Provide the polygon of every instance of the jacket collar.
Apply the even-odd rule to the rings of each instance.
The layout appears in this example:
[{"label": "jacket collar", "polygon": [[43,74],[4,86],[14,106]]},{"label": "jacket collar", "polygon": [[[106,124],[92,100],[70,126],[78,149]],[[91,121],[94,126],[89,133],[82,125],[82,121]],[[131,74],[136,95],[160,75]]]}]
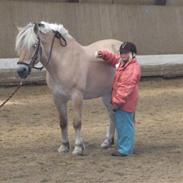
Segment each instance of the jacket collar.
[{"label": "jacket collar", "polygon": [[128,62],[127,62],[124,66],[121,62],[118,68],[121,70],[125,70],[129,65],[136,62],[137,61],[136,58],[133,58],[132,60]]}]

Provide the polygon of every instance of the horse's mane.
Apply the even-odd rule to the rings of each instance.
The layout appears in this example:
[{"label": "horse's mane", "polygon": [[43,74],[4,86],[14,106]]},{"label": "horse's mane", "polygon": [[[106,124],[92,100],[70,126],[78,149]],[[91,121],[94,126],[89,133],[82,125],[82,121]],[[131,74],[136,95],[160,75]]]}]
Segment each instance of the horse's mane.
[{"label": "horse's mane", "polygon": [[[34,31],[34,27],[35,25],[34,23],[30,23],[25,26],[26,27],[21,28],[21,29],[16,38],[16,43],[15,48],[18,53],[22,48],[27,50],[30,51],[31,47],[35,44],[36,44],[38,40],[37,36]],[[62,36],[66,37],[67,38],[71,38],[71,36],[68,32],[68,30],[66,30],[62,24],[50,23],[42,21],[38,24],[39,28],[39,31],[45,34],[52,31],[57,31],[62,34]]]}]

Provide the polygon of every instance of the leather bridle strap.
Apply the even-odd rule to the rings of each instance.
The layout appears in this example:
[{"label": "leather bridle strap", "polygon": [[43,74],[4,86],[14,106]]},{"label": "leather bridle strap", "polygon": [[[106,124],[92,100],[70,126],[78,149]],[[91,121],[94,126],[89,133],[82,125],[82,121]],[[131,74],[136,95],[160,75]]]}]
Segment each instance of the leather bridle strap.
[{"label": "leather bridle strap", "polygon": [[62,47],[66,47],[67,46],[67,42],[65,38],[57,31],[53,31],[54,33],[53,39],[52,40],[50,49],[47,63],[44,66],[40,67],[36,67],[34,66],[38,58],[38,54],[40,54],[40,59],[42,56],[42,49],[40,45],[40,39],[38,36],[38,43],[37,48],[32,58],[30,63],[28,64],[20,61],[16,63],[19,64],[20,64],[28,66],[28,67],[31,71],[32,68],[39,70],[41,70],[48,65],[51,59],[53,48],[55,40],[55,38],[59,39],[60,44]]}]

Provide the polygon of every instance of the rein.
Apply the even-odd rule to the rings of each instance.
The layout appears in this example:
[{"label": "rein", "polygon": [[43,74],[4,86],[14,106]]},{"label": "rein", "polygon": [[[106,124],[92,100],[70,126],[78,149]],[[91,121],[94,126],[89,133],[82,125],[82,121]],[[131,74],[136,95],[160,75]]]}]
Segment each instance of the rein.
[{"label": "rein", "polygon": [[9,96],[6,100],[3,100],[5,101],[0,104],[0,109],[14,96],[22,86],[22,80],[20,80],[20,82],[16,88]]},{"label": "rein", "polygon": [[[45,67],[50,63],[52,52],[54,44],[55,38],[59,39],[60,44],[62,47],[66,47],[67,46],[67,42],[65,38],[57,31],[54,31],[53,30],[54,34],[51,45],[50,49],[47,64],[46,62]],[[43,66],[41,69],[42,71]]]}]

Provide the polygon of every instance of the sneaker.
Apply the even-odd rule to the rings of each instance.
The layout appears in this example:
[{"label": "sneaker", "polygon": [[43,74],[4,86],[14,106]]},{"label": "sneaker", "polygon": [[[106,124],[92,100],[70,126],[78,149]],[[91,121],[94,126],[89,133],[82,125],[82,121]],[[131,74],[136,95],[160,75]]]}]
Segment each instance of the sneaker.
[{"label": "sneaker", "polygon": [[121,152],[116,151],[114,152],[110,155],[115,156],[128,156],[120,153]]}]

